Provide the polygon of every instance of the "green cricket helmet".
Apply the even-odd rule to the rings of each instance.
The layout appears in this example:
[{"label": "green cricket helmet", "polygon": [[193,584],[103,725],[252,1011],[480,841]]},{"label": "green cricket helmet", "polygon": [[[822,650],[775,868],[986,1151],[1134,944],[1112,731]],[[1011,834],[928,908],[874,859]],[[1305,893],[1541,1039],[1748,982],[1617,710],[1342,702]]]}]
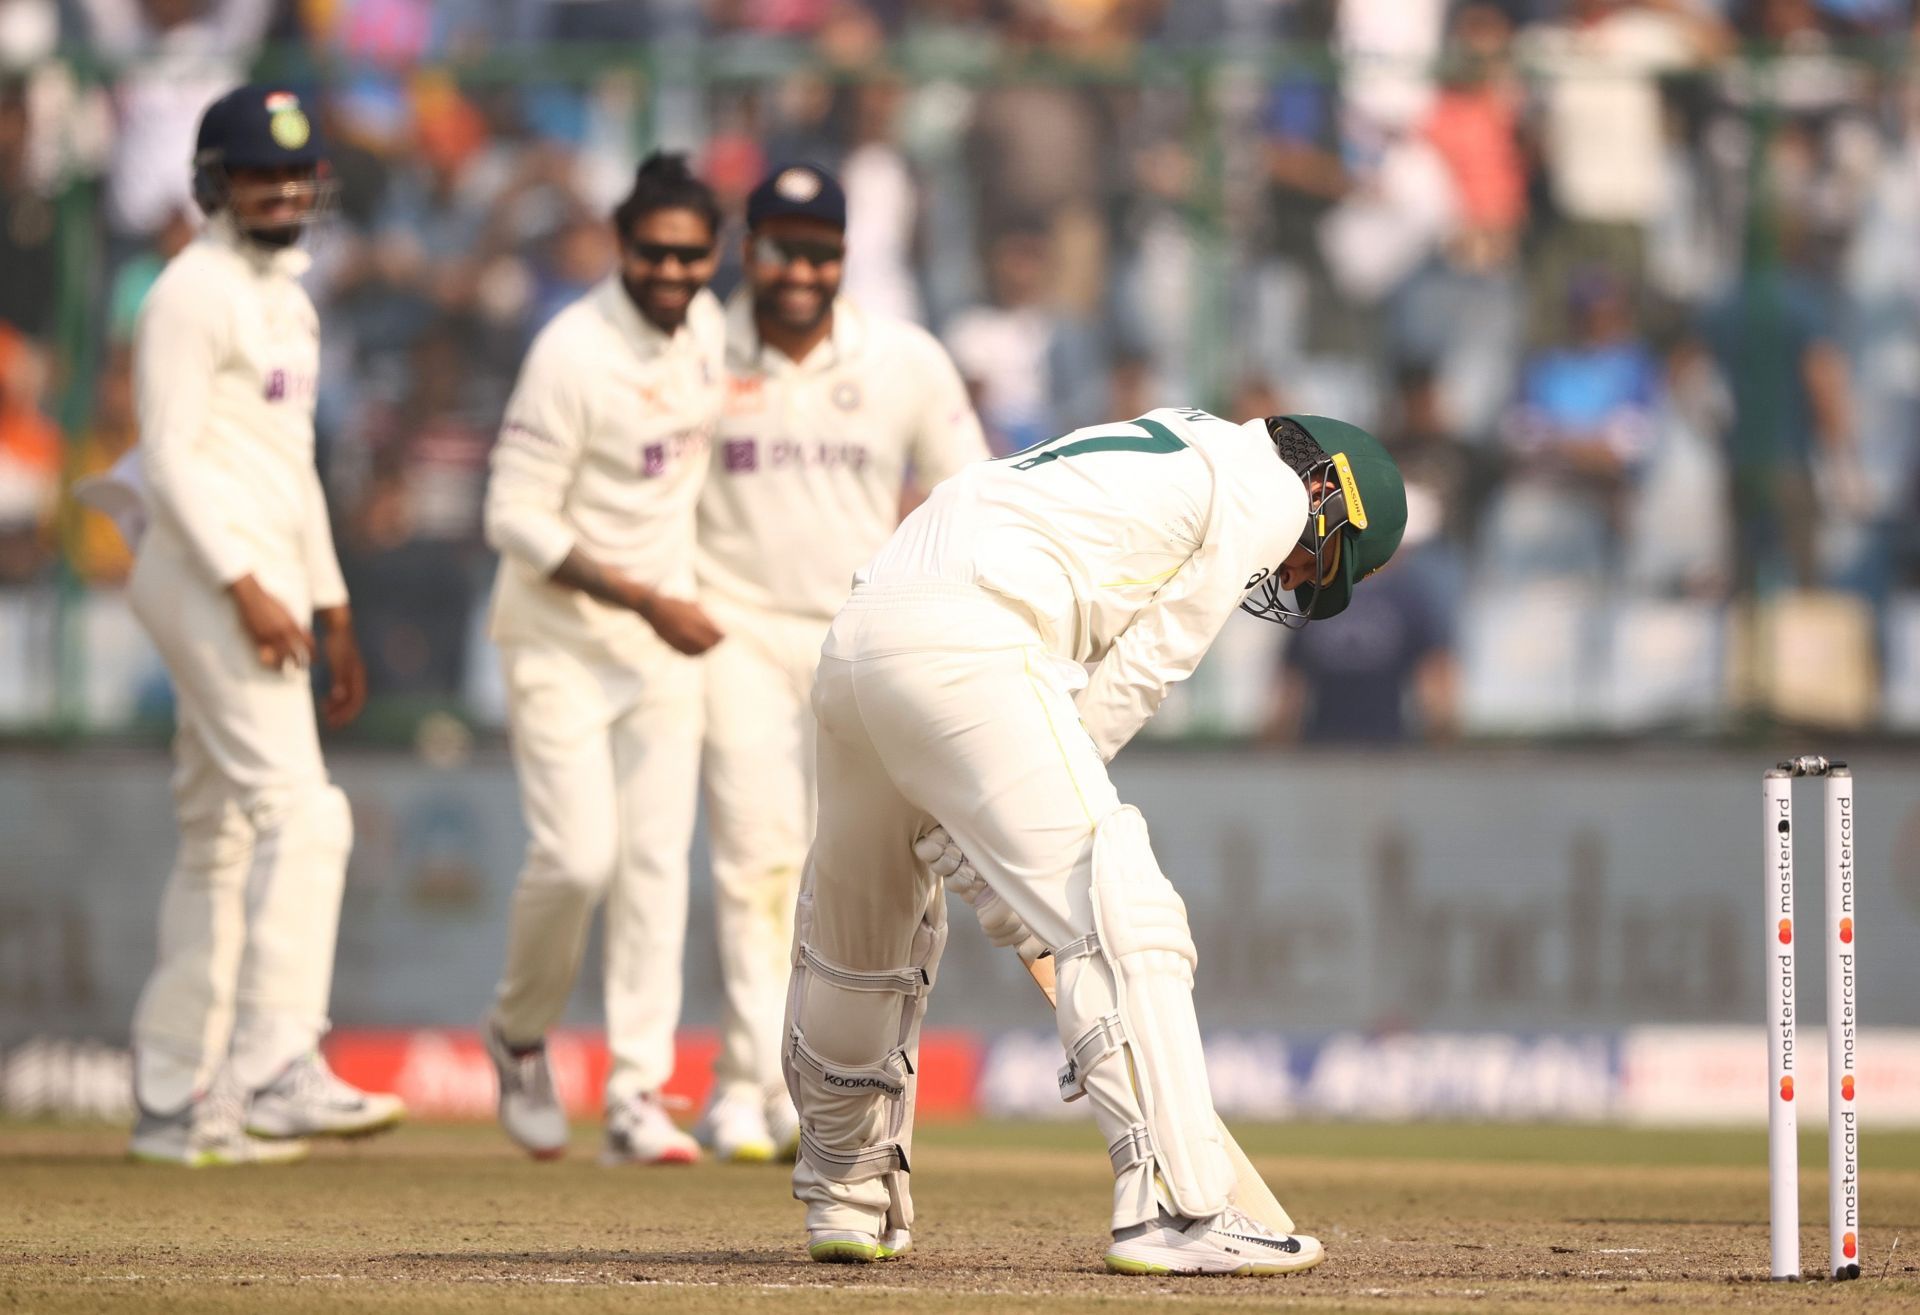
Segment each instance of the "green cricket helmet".
[{"label": "green cricket helmet", "polygon": [[1300,542],[1314,554],[1313,582],[1294,590],[1289,604],[1278,564],[1257,582],[1243,606],[1250,614],[1294,628],[1339,614],[1349,604],[1355,584],[1384,565],[1400,544],[1407,517],[1405,490],[1398,468],[1375,437],[1353,424],[1327,417],[1297,414],[1268,417],[1265,423],[1278,455],[1309,489],[1309,515]]}]

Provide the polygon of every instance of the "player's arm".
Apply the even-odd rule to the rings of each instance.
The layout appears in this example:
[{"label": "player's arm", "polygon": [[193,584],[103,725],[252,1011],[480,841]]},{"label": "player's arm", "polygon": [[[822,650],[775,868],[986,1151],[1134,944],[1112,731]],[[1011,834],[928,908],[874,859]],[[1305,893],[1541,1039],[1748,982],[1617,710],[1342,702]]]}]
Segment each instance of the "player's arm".
[{"label": "player's arm", "polygon": [[316,469],[307,469],[304,496],[306,569],[314,617],[321,630],[320,648],[328,661],[329,685],[322,708],[328,726],[337,728],[351,722],[363,708],[367,697],[366,671],[355,633],[346,585],[339,567],[325,497]]},{"label": "player's arm", "polygon": [[1247,592],[1250,563],[1278,564],[1298,539],[1305,508],[1303,492],[1297,517],[1287,515],[1279,498],[1264,500],[1252,484],[1241,482],[1237,477],[1216,479],[1216,496],[1231,499],[1227,506],[1211,510],[1201,544],[1109,648],[1075,701],[1082,721],[1103,759],[1111,760],[1157,710],[1170,688],[1190,675]]},{"label": "player's arm", "polygon": [[666,596],[593,557],[580,547],[564,515],[565,500],[585,451],[590,414],[571,377],[582,364],[565,360],[564,345],[551,337],[537,341],[507,408],[502,430],[493,452],[484,513],[485,535],[491,548],[526,564],[559,587],[575,589],[603,603],[639,613],[669,645],[684,653],[697,654],[717,643],[722,634],[696,604]]}]

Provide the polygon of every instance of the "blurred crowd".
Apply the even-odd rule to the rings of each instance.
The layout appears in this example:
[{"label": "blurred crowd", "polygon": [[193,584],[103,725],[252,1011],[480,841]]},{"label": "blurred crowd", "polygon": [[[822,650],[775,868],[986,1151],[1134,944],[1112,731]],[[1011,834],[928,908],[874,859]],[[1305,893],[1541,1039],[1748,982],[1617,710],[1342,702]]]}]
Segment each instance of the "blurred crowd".
[{"label": "blurred crowd", "polygon": [[[770,164],[807,158],[840,170],[850,194],[848,295],[936,329],[956,357],[998,450],[1161,404],[1197,403],[1239,418],[1289,409],[1335,413],[1375,428],[1403,461],[1411,487],[1408,551],[1346,617],[1283,646],[1249,639],[1168,718],[1175,728],[1338,741],[1511,732],[1726,728],[1748,713],[1858,727],[1920,728],[1920,94],[1907,0],[180,0],[0,0],[0,633],[0,669],[86,665],[81,714],[111,721],[146,698],[110,619],[46,620],[110,597],[129,564],[110,526],[70,507],[61,490],[134,442],[127,346],[144,289],[197,227],[186,168],[199,109],[251,71],[287,78],[316,104],[341,189],[309,279],[323,318],[320,456],[377,693],[485,710],[487,661],[475,622],[491,572],[478,517],[492,430],[530,335],[612,266],[609,210],[647,148],[687,148],[733,212]],[[33,690],[0,688],[0,719],[33,719]]]}]

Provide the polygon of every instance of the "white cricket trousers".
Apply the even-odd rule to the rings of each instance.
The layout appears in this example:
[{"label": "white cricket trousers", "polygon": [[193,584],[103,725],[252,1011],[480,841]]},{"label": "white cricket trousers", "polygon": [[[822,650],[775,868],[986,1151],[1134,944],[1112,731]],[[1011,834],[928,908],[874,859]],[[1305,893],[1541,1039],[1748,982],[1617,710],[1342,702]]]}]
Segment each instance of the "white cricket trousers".
[{"label": "white cricket trousers", "polygon": [[[143,535],[129,587],[131,608],[157,646],[175,686],[177,723],[173,788],[180,836],[176,860],[162,899],[156,964],[137,1005],[133,1026],[135,1097],[156,1114],[177,1111],[206,1090],[224,1061],[243,1090],[256,1090],[313,1047],[325,1029],[344,872],[353,834],[345,796],[330,784],[321,757],[309,671],[271,671],[262,665],[228,595],[208,582],[164,524]],[[306,600],[278,596],[299,617]]]},{"label": "white cricket trousers", "polygon": [[828,619],[757,609],[708,595],[701,602],[728,638],[704,656],[705,736],[702,771],[708,810],[717,939],[722,981],[721,1050],[715,1065],[716,1095],[761,1098],[783,1092],[780,1047],[796,898],[814,823],[816,723],[810,699]]},{"label": "white cricket trousers", "polygon": [[[804,871],[788,1008],[789,1085],[803,1120],[803,1152],[794,1176],[794,1196],[807,1204],[809,1229],[873,1229],[911,1223],[903,1172],[879,1177],[822,1170],[833,1156],[849,1158],[891,1139],[905,1165],[911,1150],[913,1082],[906,1078],[904,1119],[868,1084],[846,1080],[899,1043],[909,1076],[917,1064],[918,1017],[908,1014],[905,1043],[896,1042],[897,1004],[872,986],[848,991],[830,975],[924,973],[930,990],[943,931],[944,891],[911,851],[915,839],[935,820],[944,825],[987,882],[1051,949],[1069,945],[1095,930],[1090,892],[1094,828],[1122,807],[1105,765],[1080,723],[1070,692],[1083,669],[1048,652],[1025,614],[989,593],[963,585],[858,588],[835,621],[824,648],[813,701],[819,720],[817,834]],[[1085,1074],[1089,1105],[1111,1148],[1144,1121],[1125,1062],[1108,1062]],[[1155,1217],[1150,1161],[1121,1171],[1114,1185],[1115,1228]],[[823,1080],[797,1059],[799,1036],[811,1052],[844,1075]],[[807,962],[811,953],[832,966],[822,973]],[[826,1148],[815,1164],[808,1143]]]},{"label": "white cricket trousers", "polygon": [[695,813],[701,721],[699,664],[657,641],[623,661],[591,648],[558,642],[502,644],[512,750],[530,840],[510,914],[509,943],[492,1019],[509,1045],[534,1044],[561,1018],[579,970],[594,911],[605,898],[604,961],[606,1026],[612,1062],[606,1093],[609,1105],[661,1088],[673,1072],[674,1032],[680,1016],[690,848]]}]

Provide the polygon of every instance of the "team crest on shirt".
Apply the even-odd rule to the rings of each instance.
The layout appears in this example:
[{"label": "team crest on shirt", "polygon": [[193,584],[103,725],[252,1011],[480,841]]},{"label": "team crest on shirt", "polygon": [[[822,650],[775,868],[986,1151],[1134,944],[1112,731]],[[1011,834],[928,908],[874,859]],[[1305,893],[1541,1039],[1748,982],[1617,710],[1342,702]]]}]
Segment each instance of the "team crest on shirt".
[{"label": "team crest on shirt", "polygon": [[834,406],[843,411],[850,412],[857,410],[861,403],[861,392],[858,384],[852,381],[843,381],[836,385],[831,394],[831,400]]}]

